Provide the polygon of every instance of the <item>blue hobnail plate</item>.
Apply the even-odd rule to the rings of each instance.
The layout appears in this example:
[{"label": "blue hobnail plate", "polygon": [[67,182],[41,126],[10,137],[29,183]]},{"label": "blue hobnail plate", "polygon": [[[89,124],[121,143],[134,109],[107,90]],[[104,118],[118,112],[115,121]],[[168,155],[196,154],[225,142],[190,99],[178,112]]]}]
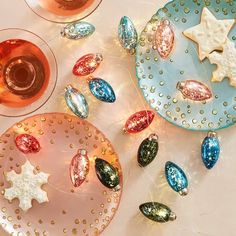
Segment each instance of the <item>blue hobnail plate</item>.
[{"label": "blue hobnail plate", "polygon": [[[156,13],[148,23],[141,34],[136,56],[136,69],[140,87],[146,100],[156,112],[170,122],[176,125],[187,129],[203,131],[216,130],[228,127],[236,123],[236,88],[230,86],[227,79],[220,83],[215,83],[211,82],[212,72],[216,69],[216,65],[211,65],[208,59],[200,62],[197,48],[197,44],[185,37],[181,32],[200,23],[201,14],[204,7],[206,7],[214,14],[217,19],[232,19],[236,18],[236,1],[230,0],[175,0],[170,2]],[[158,53],[153,47],[153,40],[158,22],[164,19],[168,19],[175,33],[175,45],[171,56],[165,60],[160,57]],[[182,95],[176,88],[177,81],[183,81],[185,80],[197,80],[202,82],[208,86],[212,91],[214,95],[213,99],[206,102],[194,102],[187,99],[183,99]],[[234,26],[228,37],[232,42],[236,43],[236,26]]]}]

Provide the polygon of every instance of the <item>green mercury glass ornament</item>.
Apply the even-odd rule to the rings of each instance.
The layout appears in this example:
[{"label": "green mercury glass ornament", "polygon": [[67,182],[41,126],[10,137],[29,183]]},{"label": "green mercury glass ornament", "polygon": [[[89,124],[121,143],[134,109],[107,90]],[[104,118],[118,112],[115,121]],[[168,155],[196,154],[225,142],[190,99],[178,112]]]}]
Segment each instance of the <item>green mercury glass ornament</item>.
[{"label": "green mercury glass ornament", "polygon": [[177,218],[175,213],[172,212],[170,208],[163,204],[156,202],[148,202],[140,205],[139,208],[143,215],[149,219],[153,221],[161,223],[165,223],[169,221],[173,221]]},{"label": "green mercury glass ornament", "polygon": [[155,158],[157,155],[159,147],[158,142],[158,135],[156,134],[151,134],[149,137],[144,140],[143,141],[140,145],[138,151],[137,159],[138,163],[141,167],[145,167],[151,163]]},{"label": "green mercury glass ornament", "polygon": [[120,190],[120,179],[119,174],[117,169],[108,162],[107,161],[100,158],[96,158],[95,163],[95,168],[97,176],[101,183],[108,188],[113,190],[116,191]]}]

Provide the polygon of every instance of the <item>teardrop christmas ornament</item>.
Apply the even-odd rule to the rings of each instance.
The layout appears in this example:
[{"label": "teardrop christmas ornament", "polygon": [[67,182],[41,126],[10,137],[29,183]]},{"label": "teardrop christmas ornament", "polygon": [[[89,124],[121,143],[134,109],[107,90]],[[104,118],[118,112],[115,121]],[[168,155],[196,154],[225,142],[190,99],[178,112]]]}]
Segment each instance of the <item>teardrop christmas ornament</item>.
[{"label": "teardrop christmas ornament", "polygon": [[91,24],[87,22],[81,21],[76,21],[78,22],[74,22],[67,25],[61,30],[61,36],[69,39],[76,40],[84,38],[89,36],[93,34],[95,30],[95,27]]},{"label": "teardrop christmas ornament", "polygon": [[138,152],[137,158],[138,162],[141,167],[145,167],[151,163],[154,160],[157,155],[159,146],[158,143],[158,135],[156,134],[151,134],[150,136],[143,141],[139,147]]},{"label": "teardrop christmas ornament", "polygon": [[205,139],[203,140],[201,148],[201,154],[203,162],[207,169],[210,169],[214,167],[219,158],[220,152],[220,145],[219,140],[216,133],[211,131],[210,131]]},{"label": "teardrop christmas ornament", "polygon": [[184,196],[188,194],[188,180],[183,170],[178,166],[172,162],[168,161],[165,166],[165,174],[167,181],[172,189],[177,192],[182,196]]},{"label": "teardrop christmas ornament", "polygon": [[85,55],[78,60],[77,61],[73,68],[73,74],[77,76],[87,76],[91,74],[98,68],[101,63],[103,59],[103,57],[101,54],[97,53],[98,54],[89,54]]},{"label": "teardrop christmas ornament", "polygon": [[128,120],[127,120],[123,130],[124,130],[125,133],[137,133],[142,131],[148,127],[152,122],[154,118],[155,115],[154,112],[153,112],[149,110],[145,110],[136,113],[129,117]]},{"label": "teardrop christmas ornament", "polygon": [[87,151],[83,149],[79,149],[77,155],[74,156],[71,161],[70,168],[70,175],[71,181],[74,187],[79,187],[85,180],[89,172],[89,159],[87,155]]},{"label": "teardrop christmas ornament", "polygon": [[114,103],[116,100],[116,96],[114,91],[112,87],[109,83],[102,79],[98,78],[94,78],[89,81],[89,87],[91,92],[98,100],[109,103]]},{"label": "teardrop christmas ornament", "polygon": [[118,33],[119,40],[123,48],[130,52],[130,53],[134,53],[138,42],[138,36],[137,31],[132,21],[126,16],[122,17],[119,24]]},{"label": "teardrop christmas ornament", "polygon": [[175,213],[171,211],[171,209],[167,206],[163,204],[156,202],[146,202],[148,203],[141,204],[139,207],[140,210],[143,215],[149,219],[153,221],[161,223],[165,223],[169,221],[173,221],[177,218]]},{"label": "teardrop christmas ornament", "polygon": [[101,183],[108,188],[118,191],[120,188],[120,179],[119,174],[117,169],[105,160],[104,160],[100,158],[96,158],[95,163],[95,168],[97,176]]},{"label": "teardrop christmas ornament", "polygon": [[158,23],[157,29],[155,37],[155,46],[159,54],[163,59],[167,59],[170,55],[172,51],[174,46],[175,36],[174,32],[172,28],[169,20],[162,20],[162,21]]},{"label": "teardrop christmas ornament", "polygon": [[177,89],[182,93],[184,98],[187,98],[194,101],[204,101],[209,99],[213,97],[211,90],[204,84],[198,81],[192,80],[188,80],[186,81],[178,82],[177,85]]},{"label": "teardrop christmas ornament", "polygon": [[67,105],[74,114],[83,119],[85,119],[88,117],[89,111],[88,104],[84,96],[75,88],[70,85],[68,85],[65,89],[65,98]]},{"label": "teardrop christmas ornament", "polygon": [[35,153],[39,152],[41,148],[40,145],[39,141],[33,136],[28,134],[21,134],[17,136],[16,135],[15,142],[16,146],[19,150],[25,154],[34,153]]}]

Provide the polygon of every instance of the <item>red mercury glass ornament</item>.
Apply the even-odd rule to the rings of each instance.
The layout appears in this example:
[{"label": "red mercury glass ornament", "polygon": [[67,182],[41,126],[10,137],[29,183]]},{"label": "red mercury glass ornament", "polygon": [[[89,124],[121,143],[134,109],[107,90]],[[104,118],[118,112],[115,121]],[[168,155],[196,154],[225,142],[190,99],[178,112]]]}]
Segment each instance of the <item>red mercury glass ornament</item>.
[{"label": "red mercury glass ornament", "polygon": [[98,53],[99,54],[89,54],[85,55],[78,60],[73,68],[73,74],[77,76],[87,76],[93,73],[99,66],[103,59],[102,55]]},{"label": "red mercury glass ornament", "polygon": [[174,46],[175,35],[170,23],[169,20],[163,20],[158,24],[154,42],[158,52],[163,59],[164,59],[168,58],[172,51]]},{"label": "red mercury glass ornament", "polygon": [[15,139],[15,143],[18,149],[25,154],[34,153],[35,153],[39,152],[41,148],[40,145],[39,141],[33,136],[28,134],[19,134]]},{"label": "red mercury glass ornament", "polygon": [[123,130],[124,130],[125,133],[136,133],[140,132],[145,129],[151,124],[153,120],[155,115],[154,112],[153,112],[149,110],[143,110],[145,111],[141,111],[137,112],[128,118],[128,120],[127,120]]},{"label": "red mercury glass ornament", "polygon": [[72,183],[74,187],[79,187],[85,180],[89,172],[89,159],[87,153],[87,151],[83,149],[79,149],[77,155],[75,155],[72,159],[70,166],[70,176]]},{"label": "red mercury glass ornament", "polygon": [[213,96],[211,90],[204,84],[198,81],[192,80],[185,80],[187,81],[178,82],[177,85],[177,89],[183,94],[184,98],[187,98],[194,101],[204,101],[209,99]]}]

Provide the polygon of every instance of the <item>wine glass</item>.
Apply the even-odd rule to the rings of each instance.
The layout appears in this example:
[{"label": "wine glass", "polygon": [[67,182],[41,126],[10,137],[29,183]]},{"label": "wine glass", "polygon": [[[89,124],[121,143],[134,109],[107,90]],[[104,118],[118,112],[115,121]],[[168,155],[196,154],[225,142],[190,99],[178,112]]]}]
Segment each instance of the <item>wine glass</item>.
[{"label": "wine glass", "polygon": [[56,59],[52,51],[46,42],[37,35],[29,31],[17,28],[10,28],[6,29],[0,30],[0,115],[8,117],[17,117],[27,115],[37,110],[45,104],[51,96],[55,88],[57,80],[58,71]]},{"label": "wine glass", "polygon": [[31,10],[39,16],[49,21],[57,23],[69,23],[73,22],[77,20],[80,20],[88,16],[94,12],[98,7],[102,1],[103,0],[25,0],[26,4],[31,8]]}]

